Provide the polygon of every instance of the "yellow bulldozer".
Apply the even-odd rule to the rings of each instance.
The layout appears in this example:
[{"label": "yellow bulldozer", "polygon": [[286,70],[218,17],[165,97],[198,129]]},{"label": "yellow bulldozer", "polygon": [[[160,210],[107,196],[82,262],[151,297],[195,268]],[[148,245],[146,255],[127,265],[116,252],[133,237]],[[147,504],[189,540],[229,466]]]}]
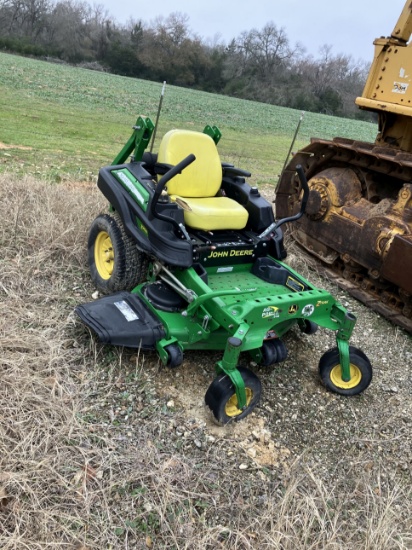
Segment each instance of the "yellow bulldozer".
[{"label": "yellow bulldozer", "polygon": [[312,138],[310,144],[297,152],[284,170],[276,190],[276,217],[281,218],[292,215],[299,210],[301,187],[295,171],[298,164],[303,166],[310,190],[306,213],[291,229],[292,237],[315,258],[326,274],[357,298],[412,334],[412,41],[408,44],[412,31],[412,1],[408,0],[391,35],[374,40],[375,54],[362,96],[355,99],[359,108],[378,113],[378,133],[374,144],[336,137],[332,140]]}]

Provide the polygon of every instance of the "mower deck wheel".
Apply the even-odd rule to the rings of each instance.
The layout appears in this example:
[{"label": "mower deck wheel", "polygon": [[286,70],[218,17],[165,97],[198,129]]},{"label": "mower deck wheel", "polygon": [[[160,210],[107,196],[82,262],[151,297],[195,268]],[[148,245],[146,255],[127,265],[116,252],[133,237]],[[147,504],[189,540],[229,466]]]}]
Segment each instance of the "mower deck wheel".
[{"label": "mower deck wheel", "polygon": [[170,344],[164,348],[168,355],[168,359],[166,365],[167,367],[171,368],[175,368],[181,365],[183,361],[183,352],[181,348],[176,344]]},{"label": "mower deck wheel", "polygon": [[116,212],[114,215],[104,214],[99,215],[93,222],[89,231],[88,246],[88,261],[92,279],[97,289],[103,294],[109,294],[123,290],[130,290],[145,280],[148,266],[148,259],[147,255],[138,250],[132,238],[126,234],[120,217]]},{"label": "mower deck wheel", "polygon": [[282,340],[277,338],[273,340],[268,340],[264,342],[261,348],[262,360],[261,358],[260,365],[263,366],[269,366],[283,361],[287,358],[288,352],[287,348],[285,344]]},{"label": "mower deck wheel", "polygon": [[261,394],[261,383],[259,379],[253,372],[248,369],[240,366],[238,370],[242,377],[245,385],[246,395],[246,406],[243,410],[238,408],[238,400],[235,392],[235,388],[229,376],[224,374],[216,377],[207,390],[205,397],[205,403],[211,410],[213,414],[215,422],[221,426],[233,421],[238,421],[244,418],[251,413],[260,400]]},{"label": "mower deck wheel", "polygon": [[319,327],[316,323],[308,319],[304,319],[301,325],[299,325],[300,327],[301,332],[302,332],[309,335],[316,333]]},{"label": "mower deck wheel", "polygon": [[357,395],[366,389],[369,385],[372,379],[372,367],[370,362],[366,355],[358,348],[350,346],[349,350],[350,360],[350,372],[351,378],[348,382],[343,380],[341,374],[341,368],[338,348],[336,347],[325,353],[321,358],[319,364],[319,371],[321,379],[326,388],[335,393],[347,396]]}]

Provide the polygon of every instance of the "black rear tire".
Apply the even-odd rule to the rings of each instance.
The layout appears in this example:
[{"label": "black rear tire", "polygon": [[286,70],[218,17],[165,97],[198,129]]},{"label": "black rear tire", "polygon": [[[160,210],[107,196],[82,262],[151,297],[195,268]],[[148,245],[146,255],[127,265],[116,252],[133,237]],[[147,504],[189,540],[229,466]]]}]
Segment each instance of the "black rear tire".
[{"label": "black rear tire", "polygon": [[148,258],[146,254],[138,250],[133,239],[126,234],[123,224],[119,215],[115,213],[114,215],[104,214],[99,215],[93,222],[89,231],[88,246],[88,260],[91,277],[97,289],[103,294],[110,294],[124,290],[130,290],[146,279],[148,266]]}]

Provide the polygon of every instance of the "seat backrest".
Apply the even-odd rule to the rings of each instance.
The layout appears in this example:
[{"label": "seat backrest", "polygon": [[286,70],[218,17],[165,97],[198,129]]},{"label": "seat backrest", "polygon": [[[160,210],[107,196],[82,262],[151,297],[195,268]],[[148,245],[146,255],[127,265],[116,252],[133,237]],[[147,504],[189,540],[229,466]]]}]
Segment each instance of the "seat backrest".
[{"label": "seat backrest", "polygon": [[196,160],[179,174],[167,183],[168,194],[194,198],[211,197],[216,195],[221,185],[222,179],[222,168],[220,158],[214,141],[209,135],[199,132],[175,129],[166,133],[161,142],[158,154],[158,162],[175,165],[191,153],[196,156]]}]

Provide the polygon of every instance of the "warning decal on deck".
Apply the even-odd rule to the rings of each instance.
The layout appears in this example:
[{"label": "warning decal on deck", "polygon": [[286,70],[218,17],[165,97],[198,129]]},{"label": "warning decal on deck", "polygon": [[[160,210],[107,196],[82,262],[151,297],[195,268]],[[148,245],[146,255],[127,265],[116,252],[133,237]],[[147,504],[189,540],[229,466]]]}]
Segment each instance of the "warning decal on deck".
[{"label": "warning decal on deck", "polygon": [[128,322],[129,322],[140,319],[139,318],[138,316],[125,300],[124,302],[124,300],[118,302],[114,302],[114,304],[122,314]]}]

